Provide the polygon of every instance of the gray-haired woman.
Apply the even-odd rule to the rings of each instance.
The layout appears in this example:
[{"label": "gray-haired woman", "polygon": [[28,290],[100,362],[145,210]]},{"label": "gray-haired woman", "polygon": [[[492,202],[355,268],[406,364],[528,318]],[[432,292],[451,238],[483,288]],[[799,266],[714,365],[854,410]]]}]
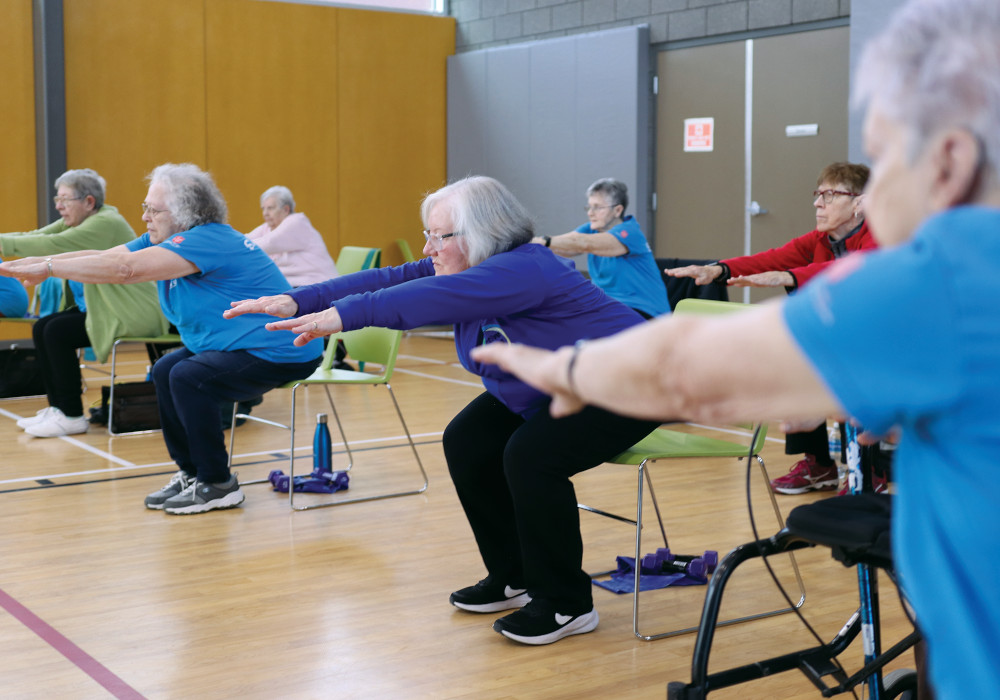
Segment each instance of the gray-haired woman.
[{"label": "gray-haired woman", "polygon": [[[32,335],[49,404],[32,416],[19,419],[16,424],[34,437],[58,437],[86,432],[90,425],[81,400],[81,377],[78,349],[91,347],[98,361],[105,361],[116,338],[124,336],[157,336],[166,332],[169,326],[159,308],[154,285],[84,284],[74,280],[63,283],[63,309],[38,320],[32,327]],[[35,264],[43,273],[43,277],[53,276],[45,260],[78,255],[87,255],[135,241],[135,233],[115,207],[105,203],[105,179],[92,169],[68,170],[56,179],[55,206],[61,218],[42,228],[31,232],[0,234],[0,254],[24,259],[5,263],[5,267]]]},{"label": "gray-haired woman", "polygon": [[[266,254],[225,223],[226,204],[210,175],[191,164],[167,164],[156,167],[149,177],[150,185],[143,207],[146,233],[125,245],[91,255],[72,257],[54,256],[47,264],[51,273],[86,282],[132,283],[155,280],[164,314],[177,328],[184,345],[159,359],[152,369],[164,439],[169,453],[180,469],[166,486],[145,498],[145,507],[173,514],[190,514],[237,506],[245,499],[234,474],[229,472],[219,405],[252,399],[283,383],[308,376],[318,364],[323,349],[319,342],[295,348],[283,337],[265,332],[260,320],[249,316],[235,323],[222,319],[231,299],[262,293],[274,293],[287,289],[287,281]],[[0,271],[33,281],[47,276],[45,262],[18,266],[4,272],[8,262],[0,266]]]},{"label": "gray-haired woman", "polygon": [[264,223],[246,235],[268,254],[288,280],[291,286],[301,286],[321,282],[337,276],[337,270],[321,235],[313,226],[304,213],[295,211],[295,202],[290,190],[283,186],[274,186],[267,189],[260,197],[260,201]]},{"label": "gray-haired woman", "polygon": [[648,421],[623,418],[599,409],[587,410],[567,420],[555,420],[548,413],[548,398],[504,371],[470,360],[469,352],[482,343],[510,340],[554,348],[584,339],[605,336],[642,322],[642,317],[583,278],[571,264],[532,242],[533,224],[522,206],[502,184],[487,177],[470,177],[431,193],[422,203],[426,259],[400,266],[364,271],[274,297],[235,302],[228,318],[253,311],[298,318],[267,324],[270,329],[289,329],[300,334],[295,343],[333,332],[375,325],[403,329],[433,324],[454,324],[456,348],[464,368],[481,377],[486,391],[464,408],[445,430],[443,444],[448,466],[488,573],[480,583],[452,592],[450,602],[462,610],[483,613],[522,608],[496,621],[493,628],[510,639],[529,644],[548,644],[569,635],[589,632],[598,625],[589,576],[582,570],[582,544],[572,475],[601,464],[648,434],[657,425]]}]

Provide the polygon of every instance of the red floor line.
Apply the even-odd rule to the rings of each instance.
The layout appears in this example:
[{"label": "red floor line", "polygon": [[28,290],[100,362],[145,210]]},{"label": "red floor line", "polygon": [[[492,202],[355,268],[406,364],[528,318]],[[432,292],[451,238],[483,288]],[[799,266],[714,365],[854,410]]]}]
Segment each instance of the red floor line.
[{"label": "red floor line", "polygon": [[144,696],[59,632],[0,588],[0,607],[10,614],[112,694],[116,698],[123,700],[145,700]]}]

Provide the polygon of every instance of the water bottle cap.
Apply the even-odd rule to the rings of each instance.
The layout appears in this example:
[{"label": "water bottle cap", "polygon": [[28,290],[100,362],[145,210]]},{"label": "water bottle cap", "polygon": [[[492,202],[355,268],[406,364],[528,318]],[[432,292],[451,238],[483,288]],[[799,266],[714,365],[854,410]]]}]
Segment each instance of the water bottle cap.
[{"label": "water bottle cap", "polygon": [[317,423],[321,423],[323,424],[327,423],[327,414],[323,413],[319,413],[318,415],[317,413]]}]

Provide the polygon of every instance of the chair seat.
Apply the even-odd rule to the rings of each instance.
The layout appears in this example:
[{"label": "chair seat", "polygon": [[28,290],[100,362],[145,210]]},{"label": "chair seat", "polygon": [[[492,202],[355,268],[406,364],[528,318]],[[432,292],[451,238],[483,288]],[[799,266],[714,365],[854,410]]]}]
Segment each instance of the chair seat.
[{"label": "chair seat", "polygon": [[339,369],[319,369],[315,370],[309,377],[288,383],[282,388],[290,388],[296,385],[335,382],[339,384],[347,384],[370,385],[386,383],[385,374],[373,374],[365,372]]},{"label": "chair seat", "polygon": [[669,429],[659,428],[642,440],[610,461],[617,464],[637,465],[647,460],[689,457],[739,457],[748,455],[749,445]]}]

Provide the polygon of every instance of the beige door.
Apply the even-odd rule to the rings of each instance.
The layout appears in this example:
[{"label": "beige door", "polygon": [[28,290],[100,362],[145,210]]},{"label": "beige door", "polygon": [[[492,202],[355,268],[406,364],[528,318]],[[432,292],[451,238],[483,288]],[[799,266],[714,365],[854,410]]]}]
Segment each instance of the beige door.
[{"label": "beige door", "polygon": [[[656,179],[657,183],[656,250],[659,257],[724,258],[767,250],[815,228],[811,194],[819,171],[829,163],[847,158],[849,31],[844,27],[663,52],[658,59],[659,81]],[[712,152],[684,152],[684,118],[715,117],[715,139]],[[748,294],[750,302],[782,294],[783,290],[752,290]],[[744,300],[743,290],[732,290],[730,299]]]}]

